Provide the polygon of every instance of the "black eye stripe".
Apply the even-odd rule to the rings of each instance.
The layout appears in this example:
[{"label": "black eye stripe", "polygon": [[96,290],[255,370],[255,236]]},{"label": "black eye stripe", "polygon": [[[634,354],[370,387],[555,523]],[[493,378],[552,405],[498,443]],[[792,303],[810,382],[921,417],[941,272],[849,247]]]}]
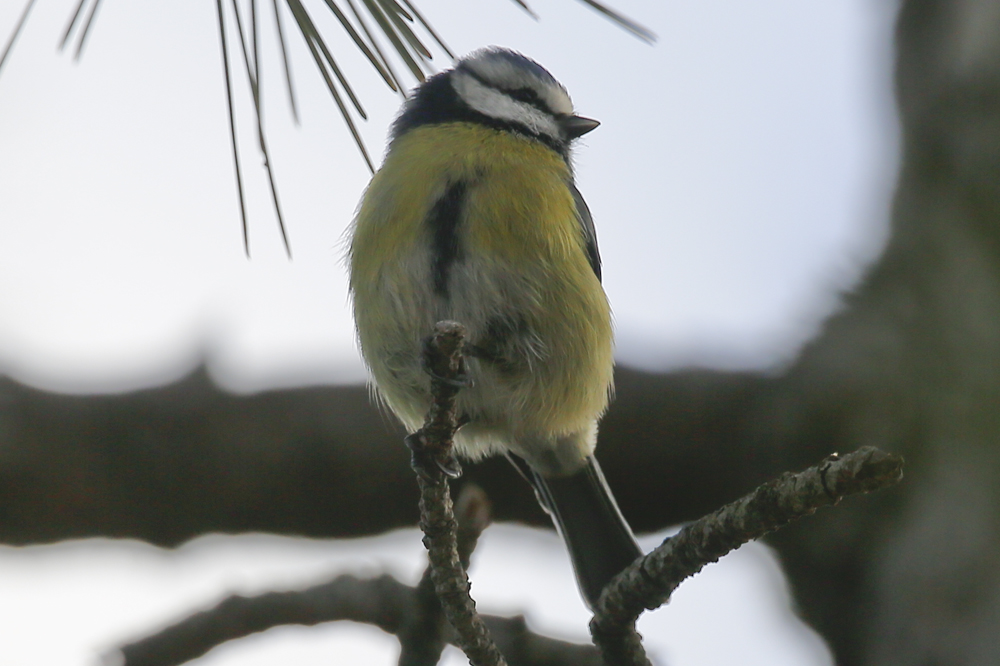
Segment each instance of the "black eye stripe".
[{"label": "black eye stripe", "polygon": [[523,87],[515,89],[509,89],[501,87],[492,82],[486,80],[470,69],[466,68],[460,68],[474,79],[486,87],[500,92],[510,97],[515,100],[528,104],[546,114],[555,117],[555,112],[542,100],[537,91],[529,87]]},{"label": "black eye stripe", "polygon": [[538,91],[531,88],[519,88],[516,90],[505,90],[502,88],[498,88],[518,101],[531,105],[552,116],[552,112],[545,103],[538,95]]},{"label": "black eye stripe", "polygon": [[524,87],[519,89],[509,90],[502,90],[509,96],[516,100],[528,103],[537,106],[543,103],[536,91],[530,88]]}]

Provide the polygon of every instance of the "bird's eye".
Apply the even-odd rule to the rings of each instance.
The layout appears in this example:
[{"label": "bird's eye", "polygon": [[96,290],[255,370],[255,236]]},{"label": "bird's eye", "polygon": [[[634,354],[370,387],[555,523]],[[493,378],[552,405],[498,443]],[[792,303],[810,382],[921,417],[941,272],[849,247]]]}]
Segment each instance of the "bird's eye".
[{"label": "bird's eye", "polygon": [[534,89],[526,87],[507,91],[507,94],[514,99],[523,102],[537,106],[540,100],[539,96]]}]

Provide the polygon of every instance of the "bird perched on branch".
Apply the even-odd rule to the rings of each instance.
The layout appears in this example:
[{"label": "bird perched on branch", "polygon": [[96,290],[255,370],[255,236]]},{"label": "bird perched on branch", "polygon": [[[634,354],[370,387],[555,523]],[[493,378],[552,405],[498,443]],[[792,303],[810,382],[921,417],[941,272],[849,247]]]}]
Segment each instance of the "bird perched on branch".
[{"label": "bird perched on branch", "polygon": [[553,518],[569,549],[584,599],[592,608],[606,583],[641,554],[594,457],[598,420],[607,407],[613,379],[613,338],[610,308],[601,284],[601,266],[592,216],[574,182],[570,153],[572,142],[600,123],[575,114],[567,90],[543,67],[521,54],[502,48],[486,48],[463,58],[454,68],[431,77],[415,90],[393,125],[387,157],[365,193],[353,227],[350,248],[350,283],[360,344],[382,399],[412,433],[420,428],[430,404],[430,377],[422,365],[422,344],[439,320],[457,320],[467,328],[466,385],[456,399],[463,425],[454,438],[457,453],[470,460],[504,452],[533,484],[540,502]]}]

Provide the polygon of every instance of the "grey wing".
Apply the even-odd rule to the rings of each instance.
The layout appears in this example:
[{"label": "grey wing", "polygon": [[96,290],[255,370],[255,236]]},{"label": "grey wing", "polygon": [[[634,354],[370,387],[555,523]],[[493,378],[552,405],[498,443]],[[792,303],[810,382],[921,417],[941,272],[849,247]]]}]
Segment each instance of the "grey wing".
[{"label": "grey wing", "polygon": [[588,207],[580,192],[573,182],[569,182],[568,186],[573,196],[576,207],[577,215],[585,243],[585,248],[590,265],[599,281],[601,280],[601,262],[597,242],[596,231],[592,217]]}]

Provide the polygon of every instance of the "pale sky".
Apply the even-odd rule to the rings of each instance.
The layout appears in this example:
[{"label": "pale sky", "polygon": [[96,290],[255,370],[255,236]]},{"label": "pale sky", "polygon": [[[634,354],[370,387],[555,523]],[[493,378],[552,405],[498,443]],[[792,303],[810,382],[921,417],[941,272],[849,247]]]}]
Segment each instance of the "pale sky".
[{"label": "pale sky", "polygon": [[[238,112],[249,199],[252,260],[244,258],[230,151],[214,2],[187,0],[162,3],[103,1],[80,63],[55,48],[75,0],[39,0],[0,81],[0,371],[37,386],[69,391],[118,390],[172,380],[204,358],[221,384],[239,390],[363,378],[348,309],[342,237],[369,176],[297,32],[287,23],[303,125],[293,126],[282,84],[269,3],[262,3],[265,119],[294,255],[289,263],[279,241],[257,152],[245,79],[237,70]],[[568,87],[579,112],[603,122],[576,150],[577,179],[597,222],[606,286],[616,315],[620,359],[659,369],[691,364],[767,369],[788,361],[834,305],[831,293],[854,282],[881,242],[896,161],[896,130],[890,93],[892,3],[876,0],[757,0],[617,1],[613,4],[660,35],[655,47],[641,43],[578,2],[536,0],[537,23],[508,0],[423,0],[423,11],[458,54],[490,43],[513,47],[541,62]],[[373,155],[381,158],[386,129],[399,103],[315,2],[311,8],[371,115],[361,128]],[[23,4],[0,2],[0,30],[6,36]]]},{"label": "pale sky", "polygon": [[[81,62],[54,48],[76,0],[39,0],[0,80],[0,372],[40,387],[75,392],[124,390],[177,379],[204,358],[222,385],[238,391],[364,378],[350,322],[341,240],[369,176],[299,38],[289,31],[303,125],[293,126],[283,90],[268,3],[263,3],[264,113],[295,260],[285,259],[259,164],[245,79],[237,72],[241,142],[249,193],[252,260],[243,253],[213,1],[104,0]],[[580,113],[603,121],[576,151],[577,178],[596,220],[622,360],[660,369],[700,363],[725,368],[773,369],[790,360],[835,306],[834,292],[855,283],[882,243],[897,160],[897,131],[891,94],[892,3],[882,0],[613,0],[612,4],[660,35],[655,47],[641,43],[571,0],[532,0],[538,23],[507,0],[420,0],[424,13],[459,54],[491,43],[512,47],[539,61],[567,86]],[[103,540],[26,548],[0,547],[0,624],[6,627],[5,664],[91,666],[108,647],[218,599],[227,590],[284,589],[337,569],[402,572],[412,580],[422,565],[419,536],[413,531],[353,542],[210,536],[170,553],[132,542]],[[791,619],[788,596],[774,560],[762,546],[750,546],[710,567],[640,626],[653,657],[681,666],[726,663],[829,666],[830,658],[810,631]],[[584,618],[565,553],[552,534],[500,525],[487,531],[472,573],[481,607],[490,612],[525,612],[539,630],[583,640]],[[323,663],[393,663],[397,644],[377,631],[330,625],[314,629],[285,629],[213,651],[204,664]],[[361,129],[374,156],[381,156],[387,127],[399,104],[330,20],[318,20],[371,115]],[[0,39],[5,39],[24,2],[0,1]],[[321,18],[323,2],[306,3]]]}]

